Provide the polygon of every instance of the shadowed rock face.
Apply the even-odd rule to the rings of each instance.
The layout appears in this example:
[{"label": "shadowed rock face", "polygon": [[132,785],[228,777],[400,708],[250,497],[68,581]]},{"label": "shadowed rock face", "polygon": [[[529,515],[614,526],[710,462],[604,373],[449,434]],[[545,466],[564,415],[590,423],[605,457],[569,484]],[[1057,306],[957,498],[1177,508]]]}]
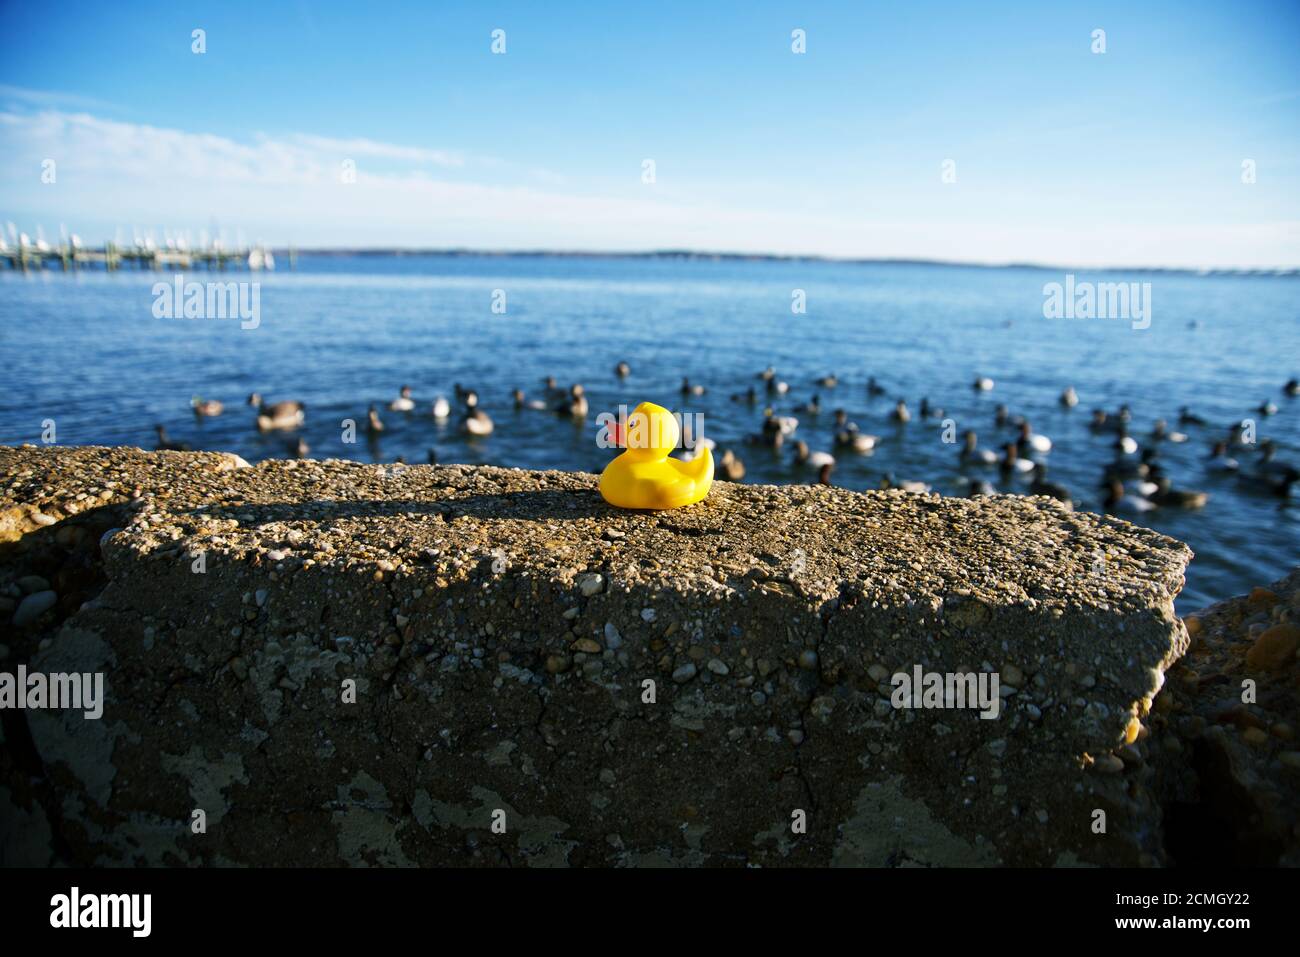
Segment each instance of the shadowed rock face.
[{"label": "shadowed rock face", "polygon": [[[1182,543],[1114,519],[1070,511],[1048,498],[998,497],[970,500],[903,493],[717,484],[705,503],[675,512],[631,513],[606,506],[591,475],[475,467],[375,466],[341,462],[270,462],[254,467],[220,454],[25,448],[0,450],[0,586],[55,592],[50,606],[7,637],[4,667],[44,672],[104,672],[108,699],[98,722],[68,710],[4,710],[3,847],[6,863],[319,864],[1127,864],[1163,862],[1162,815],[1143,754],[1150,703],[1189,638],[1172,607],[1191,553]],[[973,709],[896,709],[890,675],[923,671],[997,673],[1001,711],[990,721]],[[194,810],[204,810],[206,834],[190,828]]]}]

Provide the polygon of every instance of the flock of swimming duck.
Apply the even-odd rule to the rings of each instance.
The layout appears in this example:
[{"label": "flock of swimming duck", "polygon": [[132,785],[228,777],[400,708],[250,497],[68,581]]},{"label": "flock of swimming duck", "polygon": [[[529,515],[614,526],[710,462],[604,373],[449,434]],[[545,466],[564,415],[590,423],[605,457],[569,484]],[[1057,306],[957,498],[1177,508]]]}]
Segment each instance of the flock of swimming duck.
[{"label": "flock of swimming duck", "polygon": [[[1105,494],[1102,503],[1108,511],[1138,514],[1162,507],[1199,509],[1208,501],[1207,492],[1176,488],[1159,460],[1162,445],[1187,443],[1192,432],[1209,439],[1208,471],[1231,474],[1248,490],[1285,498],[1300,477],[1300,470],[1277,459],[1277,446],[1272,440],[1255,441],[1256,424],[1247,418],[1218,430],[1183,406],[1174,429],[1163,418],[1141,439],[1131,433],[1132,413],[1126,404],[1113,412],[1095,408],[1088,425],[1095,435],[1112,436],[1113,460],[1102,464],[1100,490]],[[1069,489],[1048,479],[1047,460],[1054,446],[1050,438],[1034,430],[1028,419],[998,404],[992,424],[1000,437],[996,448],[981,447],[976,431],[965,429],[957,453],[955,486],[968,496],[995,494],[996,489],[987,476],[996,472],[1004,489],[1072,501]],[[881,437],[864,432],[842,407],[833,410],[834,452],[815,450],[797,436],[800,415],[817,420],[824,412],[819,392],[792,409],[795,414],[779,414],[772,405],[791,390],[771,366],[756,375],[758,384],[730,396],[732,402],[765,409],[758,429],[743,442],[779,453],[789,443],[795,466],[816,471],[818,483],[830,484],[837,455],[870,455],[881,444]],[[515,410],[544,412],[575,420],[587,419],[591,409],[582,384],[561,388],[552,376],[542,382],[542,398],[531,398],[520,388],[511,393]],[[258,432],[295,431],[305,425],[305,404],[297,401],[266,402],[255,392],[247,398]],[[494,432],[494,422],[480,404],[476,390],[454,386],[459,429],[467,438],[482,438]],[[944,425],[944,441],[955,445],[955,421],[922,397],[915,416],[904,399],[899,398],[888,417],[897,428],[916,420]],[[743,461],[732,449],[724,449],[717,462],[719,477],[738,482],[746,475]],[[418,409],[411,387],[403,385],[387,410],[410,415]],[[190,403],[197,418],[217,417],[225,412],[222,402],[195,397]],[[453,416],[453,402],[438,394],[427,408],[432,420],[445,423]],[[374,440],[387,430],[376,404],[369,405],[364,432]],[[932,489],[924,482],[900,480],[887,473],[880,486],[924,493]],[[189,450],[188,443],[171,441],[163,425],[157,425],[158,449]],[[704,395],[707,387],[683,378],[679,393],[687,399]],[[286,449],[291,456],[306,457],[311,449],[299,436]],[[1058,397],[1064,409],[1077,407],[1080,398],[1071,386]],[[1300,398],[1300,380],[1290,379],[1281,390],[1287,398]],[[814,385],[829,392],[841,383],[831,374],[815,380]],[[865,392],[875,399],[885,395],[887,390],[871,376]],[[970,386],[977,392],[992,392],[994,381],[980,376]],[[1277,404],[1267,400],[1253,411],[1264,418],[1278,412]],[[701,437],[696,448],[684,450],[681,457],[690,460],[701,445],[716,449],[713,439]],[[613,372],[621,380],[632,372],[627,362],[619,362]],[[436,451],[429,449],[428,462],[436,462]]]}]

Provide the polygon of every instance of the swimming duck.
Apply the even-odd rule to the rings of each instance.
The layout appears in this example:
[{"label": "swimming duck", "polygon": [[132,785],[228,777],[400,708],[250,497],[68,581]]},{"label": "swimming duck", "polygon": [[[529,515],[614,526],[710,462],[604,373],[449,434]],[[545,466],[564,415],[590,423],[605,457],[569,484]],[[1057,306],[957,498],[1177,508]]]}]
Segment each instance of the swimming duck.
[{"label": "swimming duck", "polygon": [[764,381],[770,381],[774,379],[776,374],[774,367],[769,366],[761,372],[757,374],[756,378],[758,378]]},{"label": "swimming duck", "polygon": [[922,482],[896,479],[891,472],[881,478],[879,488],[884,489],[899,489],[911,493],[921,494],[930,492],[932,487]]},{"label": "swimming duck", "polygon": [[305,404],[294,401],[282,401],[267,406],[258,393],[252,393],[248,399],[248,404],[257,410],[256,423],[260,431],[282,430],[300,427],[305,422]]},{"label": "swimming duck", "polygon": [[972,498],[992,495],[996,494],[996,489],[988,480],[971,478],[964,476],[957,476],[953,481],[956,486],[964,491],[966,496]]},{"label": "swimming duck", "polygon": [[877,380],[873,377],[868,378],[867,391],[869,396],[880,396],[885,394],[887,390],[882,386],[878,384]]},{"label": "swimming duck", "polygon": [[1052,446],[1052,442],[1047,436],[1034,433],[1028,421],[1022,421],[1020,425],[1020,433],[1017,443],[1019,450],[1024,454],[1035,452],[1042,454],[1050,453]]},{"label": "swimming duck", "polygon": [[1284,394],[1290,397],[1296,397],[1300,396],[1300,380],[1291,377],[1283,387]]},{"label": "swimming duck", "polygon": [[574,383],[571,387],[567,398],[555,407],[555,413],[577,419],[585,418],[589,410],[589,405],[584,388],[581,384]]},{"label": "swimming duck", "polygon": [[1259,492],[1285,498],[1289,496],[1291,486],[1300,480],[1300,472],[1292,468],[1290,472],[1276,474],[1253,472],[1242,470],[1237,473],[1239,482]]},{"label": "swimming duck", "polygon": [[683,396],[701,396],[705,394],[706,390],[704,386],[696,384],[691,384],[687,378],[683,377],[680,391]]},{"label": "swimming duck", "polygon": [[911,419],[911,414],[904,400],[900,398],[890,416],[891,420],[901,424],[909,423]]},{"label": "swimming duck", "polygon": [[734,402],[743,402],[753,405],[757,400],[757,395],[754,388],[750,386],[745,393],[731,394],[730,399]]},{"label": "swimming duck", "polygon": [[1148,466],[1145,470],[1140,470],[1125,483],[1125,490],[1143,498],[1152,499],[1159,490],[1158,479],[1161,477]]},{"label": "swimming duck", "polygon": [[765,432],[774,428],[784,437],[789,437],[797,430],[799,423],[798,418],[793,416],[777,416],[770,407],[764,410],[765,417],[764,424]]},{"label": "swimming duck", "polygon": [[994,387],[994,382],[991,378],[985,377],[977,377],[972,384],[972,388],[976,391],[991,391]]},{"label": "swimming duck", "polygon": [[544,410],[547,408],[545,403],[541,400],[531,400],[527,399],[523,390],[519,389],[515,389],[512,393],[512,397],[515,410]]},{"label": "swimming duck", "polygon": [[809,465],[818,469],[827,464],[834,466],[835,460],[833,456],[828,453],[820,451],[810,451],[809,447],[806,442],[801,440],[795,443],[795,462],[800,465]]},{"label": "swimming duck", "polygon": [[190,451],[191,447],[188,443],[182,442],[177,442],[170,440],[164,427],[162,424],[156,424],[155,429],[157,436],[156,450],[183,451]]},{"label": "swimming duck", "polygon": [[619,361],[615,368],[615,373],[618,378],[622,379],[627,378],[630,374],[630,365],[625,361]]},{"label": "swimming duck", "polygon": [[1235,472],[1240,468],[1237,460],[1228,455],[1228,443],[1224,441],[1215,442],[1209,457],[1210,463],[1208,467],[1213,471],[1224,472]]},{"label": "swimming duck", "polygon": [[1270,401],[1266,400],[1257,407],[1256,411],[1263,416],[1270,416],[1276,414],[1278,410],[1277,405]]},{"label": "swimming duck", "polygon": [[1142,497],[1126,494],[1123,484],[1117,480],[1112,480],[1108,485],[1108,492],[1103,504],[1108,511],[1126,512],[1132,514],[1139,514],[1150,511],[1156,508],[1156,504]]},{"label": "swimming duck", "polygon": [[963,448],[960,454],[960,460],[962,464],[970,464],[988,466],[996,465],[999,460],[996,453],[988,449],[981,449],[977,447],[977,433],[973,430],[967,430],[963,437]]},{"label": "swimming duck", "polygon": [[449,401],[443,396],[439,395],[433,401],[431,408],[432,417],[438,420],[444,420],[449,417],[451,409]]},{"label": "swimming duck", "polygon": [[1207,424],[1205,419],[1191,412],[1187,406],[1180,407],[1178,421],[1180,425],[1194,425],[1201,426]]},{"label": "swimming duck", "polygon": [[494,429],[494,424],[490,417],[479,407],[470,407],[462,422],[462,427],[465,432],[472,436],[480,437],[490,435]]},{"label": "swimming duck", "polygon": [[766,387],[768,394],[782,395],[788,393],[789,387],[787,382],[774,379],[768,379]]},{"label": "swimming duck", "polygon": [[831,389],[835,388],[838,383],[838,378],[834,374],[830,374],[821,377],[816,380],[816,384],[824,388]]},{"label": "swimming duck", "polygon": [[1174,431],[1168,429],[1166,420],[1160,418],[1156,422],[1150,437],[1153,442],[1168,441],[1175,444],[1186,442],[1188,437],[1185,433]]},{"label": "swimming duck", "polygon": [[919,411],[921,419],[942,419],[944,416],[944,409],[931,406],[928,401],[928,397],[923,397],[920,404]]},{"label": "swimming duck", "polygon": [[1126,479],[1137,478],[1145,480],[1156,477],[1154,473],[1160,469],[1155,457],[1155,449],[1149,448],[1143,450],[1138,461],[1134,461],[1130,458],[1126,458],[1117,450],[1117,458],[1107,465],[1105,470],[1107,482],[1115,478]]},{"label": "swimming duck", "polygon": [[1202,491],[1179,490],[1172,488],[1171,480],[1167,477],[1163,477],[1156,483],[1156,489],[1149,498],[1157,504],[1163,506],[1171,506],[1192,509],[1198,509],[1204,506],[1208,499],[1208,494]]},{"label": "swimming duck", "polygon": [[1255,423],[1251,420],[1243,420],[1229,426],[1227,442],[1230,448],[1249,449],[1255,445]]},{"label": "swimming duck", "polygon": [[[849,426],[848,415],[846,410],[842,408],[837,408],[834,412],[834,421],[836,429],[841,429]],[[856,430],[856,425],[852,427]]]},{"label": "swimming duck", "polygon": [[879,441],[879,437],[861,432],[856,425],[850,423],[848,427],[836,433],[835,440],[836,445],[850,450],[859,454],[868,454],[874,450]]},{"label": "swimming duck", "polygon": [[1291,464],[1276,460],[1276,443],[1272,440],[1266,440],[1260,444],[1259,458],[1250,471],[1243,470],[1238,473],[1239,480],[1243,480],[1260,490],[1284,497],[1289,494],[1290,486],[1300,479],[1300,470]]},{"label": "swimming duck", "polygon": [[1114,448],[1119,455],[1131,455],[1137,452],[1138,448],[1138,443],[1122,429],[1113,444]]},{"label": "swimming duck", "polygon": [[795,411],[803,413],[815,415],[821,413],[821,405],[819,396],[815,393],[808,402],[796,407]]},{"label": "swimming duck", "polygon": [[213,417],[221,415],[224,410],[224,406],[220,401],[214,400],[202,400],[197,395],[191,398],[191,405],[195,416],[200,418],[207,417]]},{"label": "swimming duck", "polygon": [[412,396],[412,391],[409,386],[404,385],[400,387],[399,396],[390,402],[388,406],[390,411],[408,412],[415,408],[415,402]]},{"label": "swimming duck", "polygon": [[819,469],[817,481],[819,485],[828,486],[832,486],[831,475],[834,467],[833,463],[823,463]]},{"label": "swimming duck", "polygon": [[1000,466],[1004,479],[1017,474],[1024,474],[1030,472],[1034,468],[1034,464],[1031,460],[1019,457],[1017,444],[1013,442],[1007,444],[1004,448],[1004,456],[1001,461]]},{"label": "swimming duck", "polygon": [[1074,408],[1078,403],[1078,396],[1073,386],[1069,386],[1061,394],[1058,401],[1061,406],[1067,408]]},{"label": "swimming duck", "polygon": [[430,447],[427,451],[427,464],[432,465],[437,465],[437,455],[436,448]]},{"label": "swimming duck", "polygon": [[310,447],[303,437],[299,436],[296,442],[290,444],[288,448],[291,456],[298,459],[305,459],[310,453]]},{"label": "swimming duck", "polygon": [[1047,471],[1046,466],[1040,463],[1034,463],[1031,473],[1031,482],[1029,488],[1031,494],[1051,497],[1065,503],[1072,503],[1072,498],[1070,492],[1066,487],[1060,484],[1047,481],[1046,476]]},{"label": "swimming duck", "polygon": [[713,481],[714,465],[712,455],[707,448],[694,460],[685,463],[668,457],[680,439],[680,427],[668,409],[643,401],[628,418],[627,449],[607,465],[600,477],[599,488],[604,500],[617,507],[637,509],[670,509],[695,503],[705,498]]},{"label": "swimming duck", "polygon": [[764,445],[776,450],[782,447],[785,437],[781,430],[780,424],[771,414],[771,410],[769,409],[758,434],[748,436],[746,441],[752,444]]},{"label": "swimming duck", "polygon": [[723,452],[719,462],[719,468],[724,479],[728,481],[739,482],[745,477],[745,464],[728,449]]},{"label": "swimming duck", "polygon": [[379,417],[375,404],[371,404],[368,409],[366,430],[368,435],[376,436],[385,431],[385,425]]}]

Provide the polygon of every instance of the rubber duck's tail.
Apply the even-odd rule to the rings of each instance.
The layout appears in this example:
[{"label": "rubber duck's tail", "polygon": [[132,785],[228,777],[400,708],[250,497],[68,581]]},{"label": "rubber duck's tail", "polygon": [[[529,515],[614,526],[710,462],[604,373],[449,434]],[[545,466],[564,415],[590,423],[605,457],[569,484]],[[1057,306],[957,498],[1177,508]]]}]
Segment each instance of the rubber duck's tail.
[{"label": "rubber duck's tail", "polygon": [[701,446],[699,453],[693,459],[684,462],[676,459],[672,460],[680,473],[685,477],[699,483],[711,482],[714,476],[714,461],[710,449],[706,446]]}]

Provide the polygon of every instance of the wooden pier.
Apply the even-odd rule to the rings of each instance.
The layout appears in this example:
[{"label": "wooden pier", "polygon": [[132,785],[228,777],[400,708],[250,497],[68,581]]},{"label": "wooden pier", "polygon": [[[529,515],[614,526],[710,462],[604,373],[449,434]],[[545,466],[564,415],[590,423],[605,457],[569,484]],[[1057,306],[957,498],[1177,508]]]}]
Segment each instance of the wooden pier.
[{"label": "wooden pier", "polygon": [[[234,249],[210,248],[196,250],[137,246],[123,247],[109,241],[96,250],[64,243],[57,246],[40,246],[28,243],[0,248],[0,260],[12,268],[27,271],[58,265],[65,271],[103,266],[109,272],[126,267],[151,270],[203,268],[218,271],[230,269],[275,269],[275,259],[269,247],[257,246]],[[295,250],[289,249],[287,258],[291,269],[296,263]]]}]

